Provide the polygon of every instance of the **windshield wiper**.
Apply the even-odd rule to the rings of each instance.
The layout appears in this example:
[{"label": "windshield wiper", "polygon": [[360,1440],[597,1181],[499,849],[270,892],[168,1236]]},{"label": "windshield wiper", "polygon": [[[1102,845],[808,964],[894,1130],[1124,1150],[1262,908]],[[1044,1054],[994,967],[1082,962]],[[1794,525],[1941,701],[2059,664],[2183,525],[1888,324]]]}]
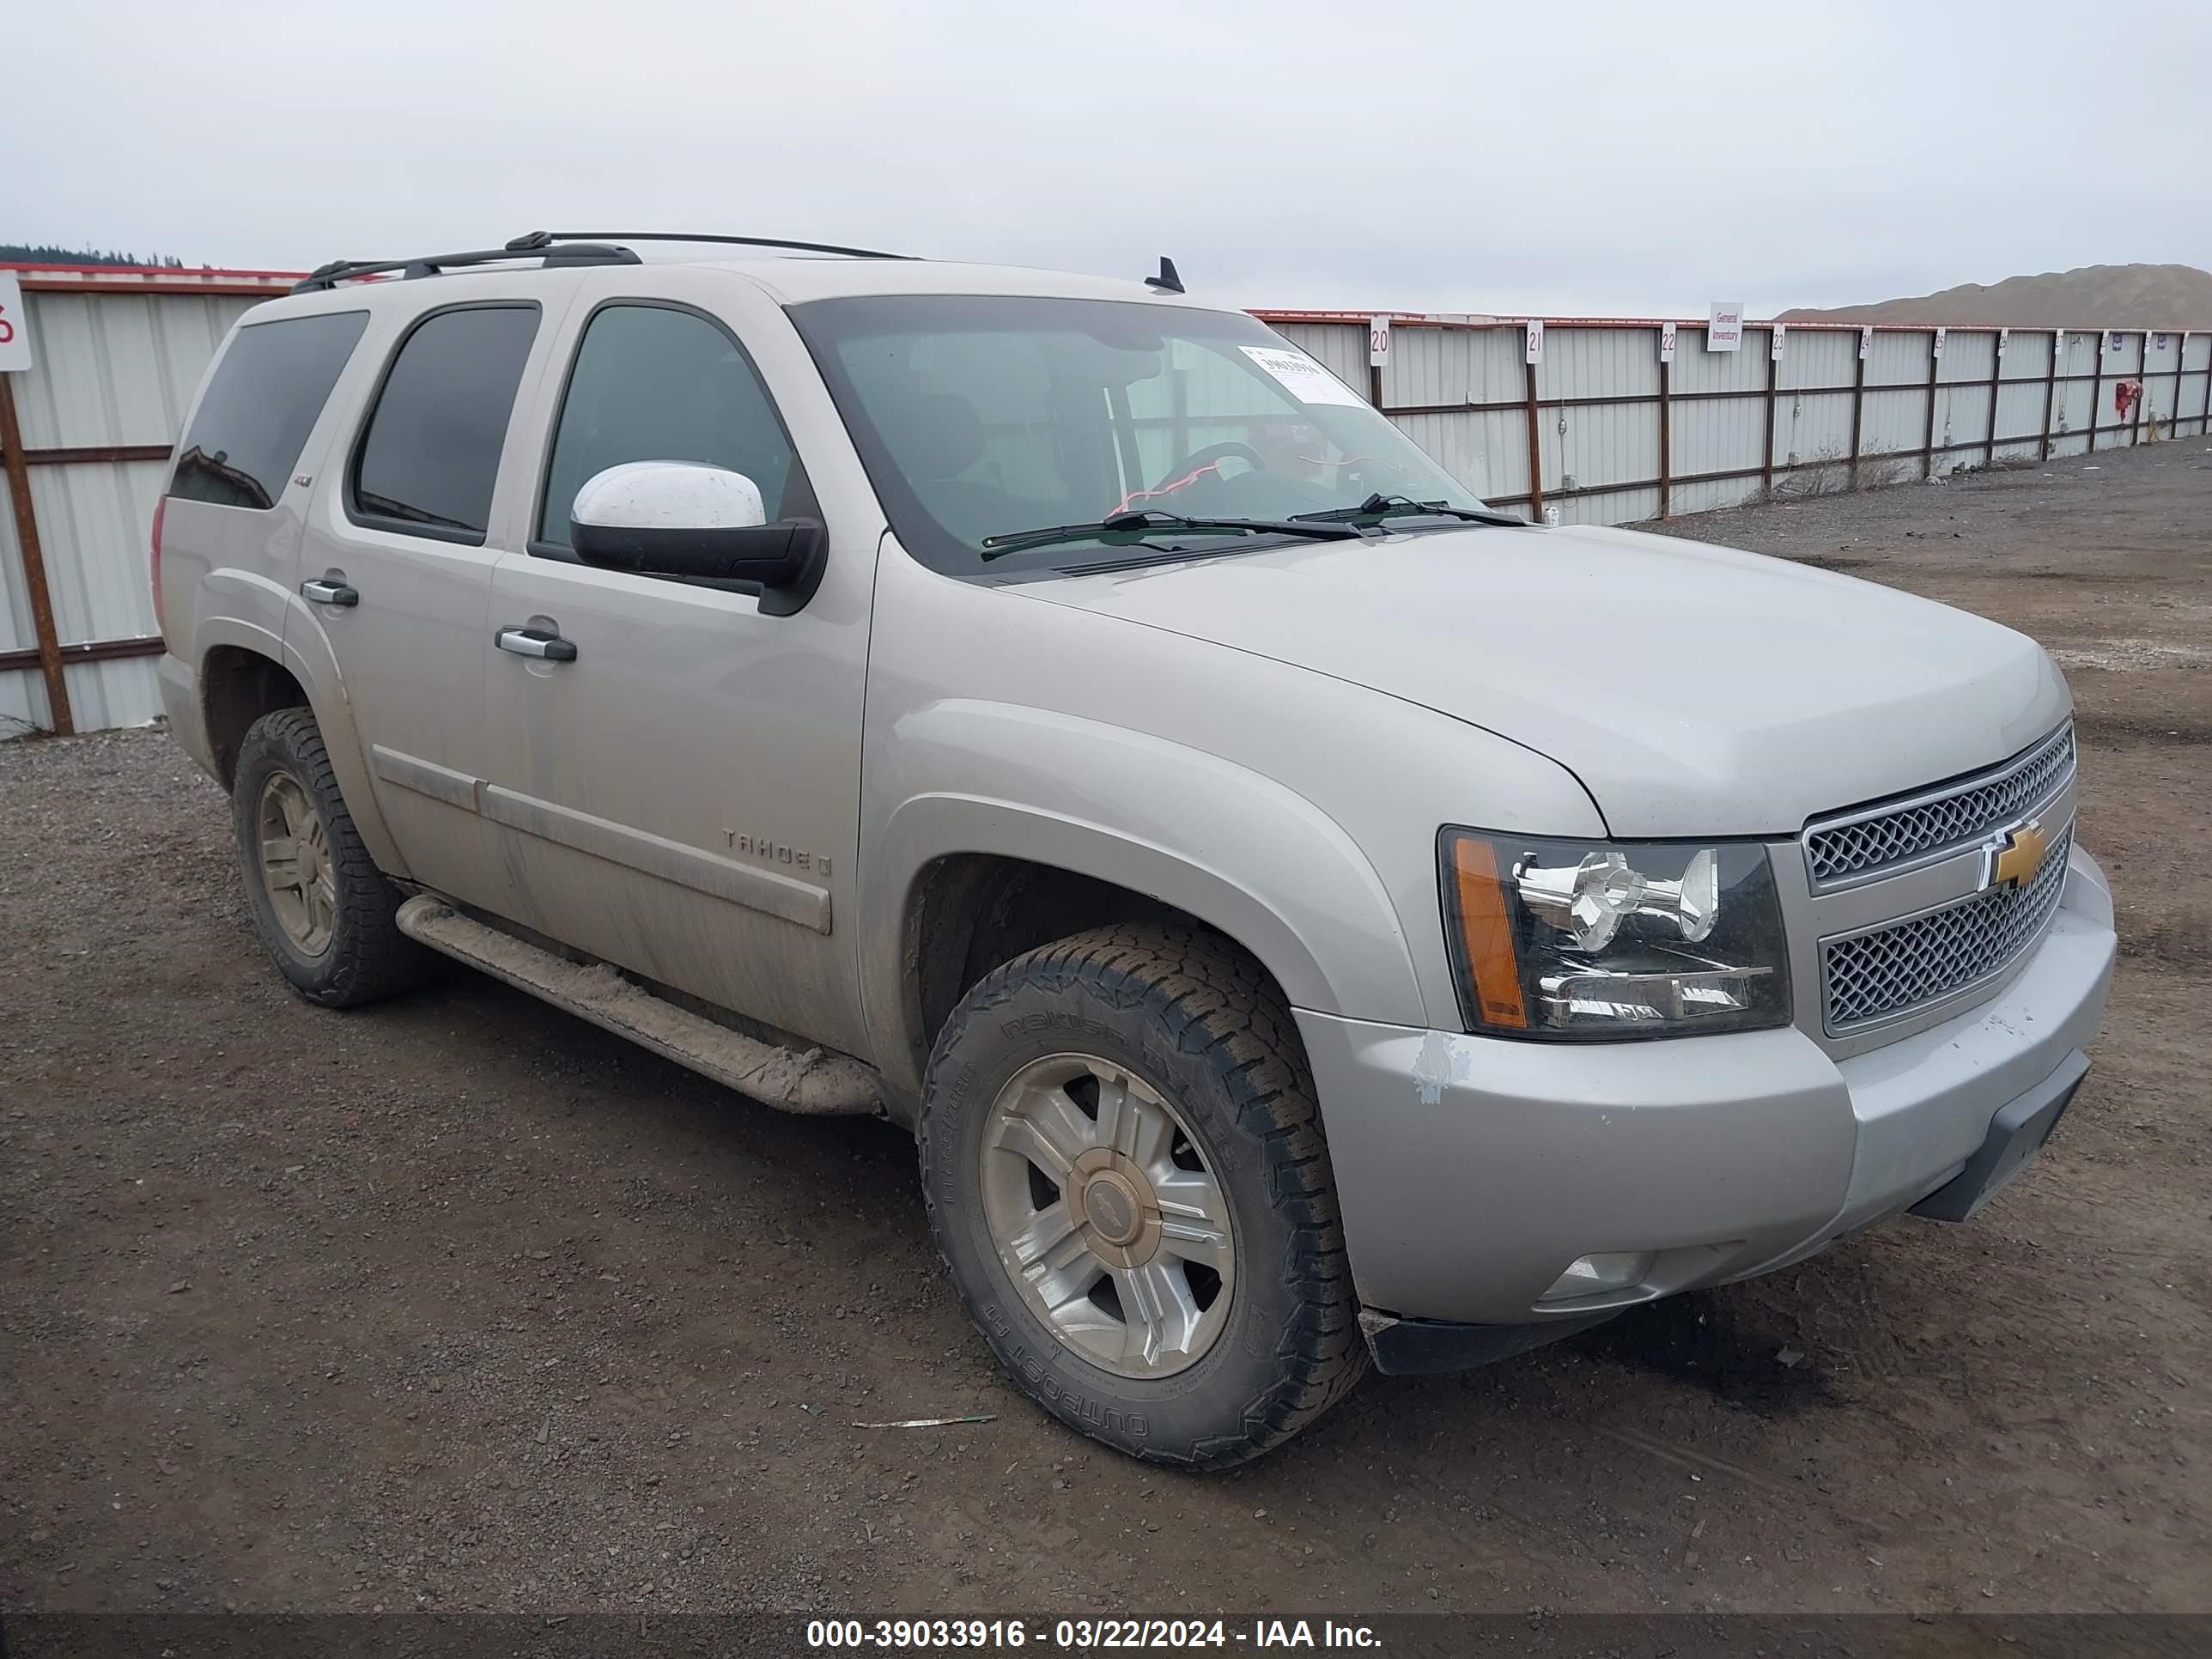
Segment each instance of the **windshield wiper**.
[{"label": "windshield wiper", "polygon": [[1117,513],[1097,522],[1045,527],[988,538],[981,544],[981,558],[988,561],[1022,550],[1112,534],[1141,535],[1163,531],[1207,533],[1258,533],[1286,535],[1312,539],[1358,539],[1362,532],[1350,525],[1315,522],[1313,514],[1285,520],[1228,517],[1189,517],[1152,510]]},{"label": "windshield wiper", "polygon": [[1364,520],[1376,522],[1392,516],[1439,515],[1475,523],[1526,527],[1528,521],[1511,515],[1486,509],[1472,509],[1453,507],[1441,501],[1419,501],[1402,495],[1388,495],[1376,491],[1356,507],[1293,515],[1302,521],[1349,523]]}]

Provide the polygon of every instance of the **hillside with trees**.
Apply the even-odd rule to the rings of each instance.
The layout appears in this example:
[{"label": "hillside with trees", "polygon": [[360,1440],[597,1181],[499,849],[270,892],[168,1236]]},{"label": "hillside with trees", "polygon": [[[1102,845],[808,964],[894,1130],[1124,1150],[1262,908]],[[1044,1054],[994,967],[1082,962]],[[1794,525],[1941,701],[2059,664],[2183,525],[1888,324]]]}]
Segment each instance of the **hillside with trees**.
[{"label": "hillside with trees", "polygon": [[106,267],[143,267],[183,269],[186,262],[173,255],[156,254],[143,257],[129,252],[68,247],[57,245],[0,244],[0,264],[67,264]]}]

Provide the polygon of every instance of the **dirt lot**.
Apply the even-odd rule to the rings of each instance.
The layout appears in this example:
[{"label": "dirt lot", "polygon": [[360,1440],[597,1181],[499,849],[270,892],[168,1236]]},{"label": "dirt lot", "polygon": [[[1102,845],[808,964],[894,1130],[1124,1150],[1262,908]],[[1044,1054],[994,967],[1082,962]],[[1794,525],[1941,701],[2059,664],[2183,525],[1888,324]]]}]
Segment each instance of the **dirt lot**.
[{"label": "dirt lot", "polygon": [[[464,975],[372,1011],[334,1016],[292,999],[250,936],[220,794],[155,732],[0,746],[0,1607],[46,1608],[1129,1610],[2212,1609],[2212,1187],[2208,1187],[2212,797],[2212,449],[2190,442],[1984,479],[1742,511],[1674,526],[1907,586],[2021,626],[2060,653],[2081,705],[2083,833],[2118,885],[2125,955],[2109,1029],[2079,1104],[2040,1164],[1976,1224],[1897,1223],[1764,1282],[1663,1305],[1549,1350],[1463,1376],[1370,1380],[1348,1405],[1272,1460],[1228,1477],[1178,1478],[1130,1465],[1059,1428],[1003,1386],[937,1271],[903,1135],[878,1124],[780,1117],[488,981]],[[976,1412],[997,1420],[945,1432],[860,1430],[858,1421]]]}]

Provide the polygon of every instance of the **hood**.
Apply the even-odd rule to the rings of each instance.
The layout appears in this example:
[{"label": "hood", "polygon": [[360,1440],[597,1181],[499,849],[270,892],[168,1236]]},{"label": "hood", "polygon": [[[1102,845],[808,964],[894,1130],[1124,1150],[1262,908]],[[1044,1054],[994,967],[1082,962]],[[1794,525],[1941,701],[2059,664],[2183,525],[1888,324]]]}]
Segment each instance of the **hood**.
[{"label": "hood", "polygon": [[[1073,606],[1310,669],[1456,717],[1539,751],[1571,769],[1592,794],[1613,835],[1634,836],[1794,834],[1808,817],[1941,781],[2008,757],[2058,724],[2069,707],[2064,682],[2036,642],[1993,622],[1883,586],[1778,559],[1662,536],[1613,529],[1493,526],[1322,543],[1136,570],[1038,580],[1004,589],[1043,603]],[[1316,741],[1356,739],[1357,733],[1316,733]]]}]

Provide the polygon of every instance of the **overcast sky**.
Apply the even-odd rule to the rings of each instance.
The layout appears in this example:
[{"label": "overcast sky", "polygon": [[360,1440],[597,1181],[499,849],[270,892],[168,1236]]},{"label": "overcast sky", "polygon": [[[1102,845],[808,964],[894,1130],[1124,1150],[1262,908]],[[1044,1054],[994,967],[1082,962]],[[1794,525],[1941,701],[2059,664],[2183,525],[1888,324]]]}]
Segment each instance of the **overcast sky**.
[{"label": "overcast sky", "polygon": [[0,240],[114,245],[217,264],[277,268],[489,245],[528,228],[726,230],[1133,276],[1170,252],[1195,295],[1246,305],[1614,315],[1700,314],[1711,299],[1745,299],[1755,315],[2099,262],[2212,263],[2212,5],[2029,0],[1457,4],[1045,0],[526,3],[106,0],[17,8],[0,112]]}]

